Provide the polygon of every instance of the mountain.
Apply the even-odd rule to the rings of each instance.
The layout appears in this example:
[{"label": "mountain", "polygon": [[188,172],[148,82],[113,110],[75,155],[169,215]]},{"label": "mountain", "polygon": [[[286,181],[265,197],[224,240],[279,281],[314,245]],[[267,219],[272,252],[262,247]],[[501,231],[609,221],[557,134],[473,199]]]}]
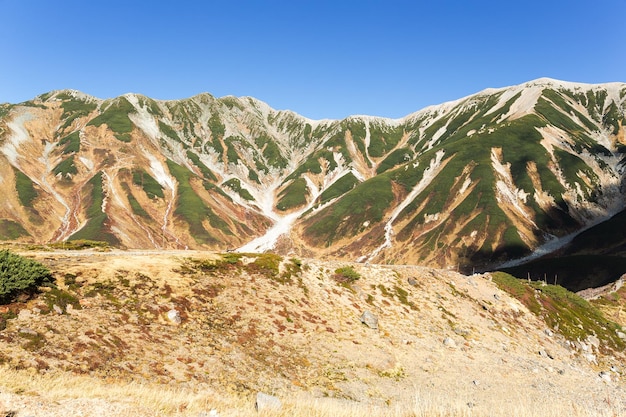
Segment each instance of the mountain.
[{"label": "mountain", "polygon": [[0,204],[0,239],[40,243],[82,239],[105,241],[114,246],[129,248],[195,248],[257,252],[271,249],[278,252],[380,263],[412,263],[470,271],[489,269],[515,258],[524,258],[547,243],[555,248],[572,236],[625,210],[626,118],[626,83],[590,85],[540,79],[517,86],[487,90],[455,101],[432,106],[397,120],[358,115],[342,120],[310,120],[289,111],[278,111],[251,97],[214,97],[206,93],[180,101],[158,101],[134,93],[104,101],[73,90],[49,92],[24,103],[0,105],[0,188],[4,197]]}]

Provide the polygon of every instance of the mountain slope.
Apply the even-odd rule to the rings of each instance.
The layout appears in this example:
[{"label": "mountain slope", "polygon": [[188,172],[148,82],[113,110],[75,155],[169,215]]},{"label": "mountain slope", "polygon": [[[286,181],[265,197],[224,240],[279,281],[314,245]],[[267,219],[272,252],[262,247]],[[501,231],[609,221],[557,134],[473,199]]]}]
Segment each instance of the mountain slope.
[{"label": "mountain slope", "polygon": [[538,247],[602,221],[624,209],[626,84],[588,85],[541,79],[517,86],[487,90],[462,99],[427,108],[397,120],[356,115],[340,121],[313,121],[288,111],[277,111],[253,98],[213,97],[209,93],[178,101],[158,101],[134,94],[103,101],[72,90],[50,92],[25,103],[0,105],[0,184],[5,198],[0,204],[0,239],[50,243],[71,239],[105,240],[114,245],[131,248],[240,248],[246,251],[275,250],[383,263],[418,263],[464,270],[483,269],[532,253]]}]

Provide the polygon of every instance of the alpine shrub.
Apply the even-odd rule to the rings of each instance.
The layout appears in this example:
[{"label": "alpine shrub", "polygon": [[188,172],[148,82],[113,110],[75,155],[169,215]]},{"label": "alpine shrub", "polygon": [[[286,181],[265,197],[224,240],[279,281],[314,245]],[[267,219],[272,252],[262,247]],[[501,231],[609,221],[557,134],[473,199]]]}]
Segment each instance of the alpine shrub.
[{"label": "alpine shrub", "polygon": [[5,304],[10,302],[20,295],[33,293],[38,287],[45,284],[52,283],[53,278],[51,273],[47,267],[37,262],[12,253],[7,250],[2,250],[0,253],[0,304]]}]

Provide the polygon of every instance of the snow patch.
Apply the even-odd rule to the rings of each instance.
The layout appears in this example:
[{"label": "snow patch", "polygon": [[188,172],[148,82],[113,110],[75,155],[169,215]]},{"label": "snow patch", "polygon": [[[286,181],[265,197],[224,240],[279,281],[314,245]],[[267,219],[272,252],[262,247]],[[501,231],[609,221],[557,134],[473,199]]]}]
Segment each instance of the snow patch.
[{"label": "snow patch", "polygon": [[94,162],[87,158],[83,156],[79,156],[79,158],[78,158],[83,165],[90,171],[94,169]]},{"label": "snow patch", "polygon": [[150,169],[155,179],[162,187],[167,188],[171,190],[175,190],[174,180],[166,171],[164,167],[158,159],[154,156],[146,152],[144,154],[150,163]]},{"label": "snow patch", "polygon": [[429,185],[439,172],[442,160],[445,153],[444,150],[439,150],[431,161],[429,167],[424,170],[422,179],[418,182],[407,196],[393,211],[385,226],[385,242],[378,247],[368,255],[363,256],[358,259],[358,262],[366,261],[370,261],[380,254],[381,251],[392,246],[393,227],[393,223],[403,210]]},{"label": "snow patch", "polygon": [[154,116],[150,114],[147,108],[140,105],[138,98],[135,94],[128,94],[124,96],[133,106],[136,110],[136,113],[132,113],[128,114],[129,119],[147,135],[151,139],[154,141],[160,137],[160,132]]}]

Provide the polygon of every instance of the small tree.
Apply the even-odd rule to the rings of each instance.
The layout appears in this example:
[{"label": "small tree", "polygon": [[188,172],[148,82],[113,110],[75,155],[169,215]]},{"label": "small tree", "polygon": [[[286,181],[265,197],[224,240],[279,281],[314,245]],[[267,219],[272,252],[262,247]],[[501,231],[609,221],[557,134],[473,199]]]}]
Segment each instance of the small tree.
[{"label": "small tree", "polygon": [[43,285],[52,283],[53,279],[52,275],[48,268],[37,262],[12,253],[7,250],[2,250],[0,253],[0,304],[5,304],[12,301],[21,294],[31,294],[36,291],[37,287]]}]

